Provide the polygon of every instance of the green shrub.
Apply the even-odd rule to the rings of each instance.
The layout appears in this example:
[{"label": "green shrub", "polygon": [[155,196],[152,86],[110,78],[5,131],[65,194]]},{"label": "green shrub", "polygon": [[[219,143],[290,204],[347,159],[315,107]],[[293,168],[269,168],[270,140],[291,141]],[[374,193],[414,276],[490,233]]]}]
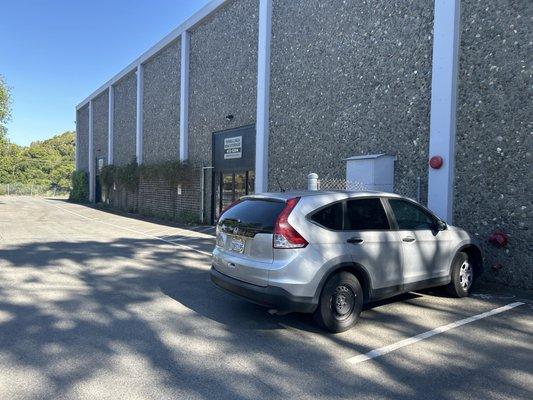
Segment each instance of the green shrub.
[{"label": "green shrub", "polygon": [[131,162],[123,166],[115,166],[113,170],[114,171],[113,176],[114,181],[123,186],[130,191],[133,192],[138,188],[139,182],[139,168],[137,163],[135,159]]},{"label": "green shrub", "polygon": [[187,163],[180,161],[170,161],[154,164],[143,164],[139,166],[140,176],[145,179],[161,179],[168,182],[172,187],[177,187],[177,185],[189,182],[192,178],[192,169]]},{"label": "green shrub", "polygon": [[109,191],[112,186],[113,186],[114,180],[114,176],[116,167],[113,165],[106,165],[101,169],[100,174],[99,176],[102,187]]},{"label": "green shrub", "polygon": [[69,201],[77,203],[84,203],[88,202],[89,198],[89,183],[88,174],[83,171],[74,171],[71,176],[71,188],[69,196]]},{"label": "green shrub", "polygon": [[195,225],[200,224],[199,216],[195,213],[190,211],[180,211],[176,216],[175,220],[178,222],[189,225]]},{"label": "green shrub", "polygon": [[193,177],[192,169],[187,163],[180,161],[172,161],[153,164],[144,164],[138,165],[135,159],[130,163],[123,166],[119,166],[109,165],[102,168],[100,175],[100,179],[103,187],[110,189],[114,183],[123,186],[131,191],[135,191],[138,187],[140,178],[151,180],[160,179],[168,182],[171,186],[176,187],[180,184],[184,184],[190,182]]}]

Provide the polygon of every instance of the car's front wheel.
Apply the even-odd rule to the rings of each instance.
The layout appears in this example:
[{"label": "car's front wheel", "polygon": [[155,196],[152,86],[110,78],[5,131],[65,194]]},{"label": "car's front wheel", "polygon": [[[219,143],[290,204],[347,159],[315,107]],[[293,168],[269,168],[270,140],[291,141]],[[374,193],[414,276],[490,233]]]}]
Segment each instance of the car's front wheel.
[{"label": "car's front wheel", "polygon": [[467,254],[463,252],[458,252],[454,259],[451,271],[451,282],[446,287],[447,292],[454,297],[467,297],[470,293],[475,277],[475,271],[473,263],[469,258]]},{"label": "car's front wheel", "polygon": [[319,305],[314,315],[316,321],[323,327],[331,332],[336,333],[342,332],[347,330],[354,326],[358,320],[363,306],[363,293],[362,288],[357,278],[352,274],[346,271],[342,271],[335,274],[328,279],[321,293]]}]

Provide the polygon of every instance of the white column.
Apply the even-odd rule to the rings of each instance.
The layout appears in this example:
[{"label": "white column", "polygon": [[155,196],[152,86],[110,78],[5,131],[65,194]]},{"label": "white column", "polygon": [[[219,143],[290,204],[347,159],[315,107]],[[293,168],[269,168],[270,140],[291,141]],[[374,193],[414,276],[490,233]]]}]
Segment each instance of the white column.
[{"label": "white column", "polygon": [[189,65],[190,43],[190,34],[188,31],[184,31],[181,35],[181,51],[180,92],[180,126],[179,149],[179,157],[181,161],[186,161],[188,158],[188,126],[189,104]]},{"label": "white column", "polygon": [[457,80],[458,74],[458,55],[460,44],[460,0],[441,0],[435,1],[432,80],[429,156],[440,156],[444,159],[441,169],[429,169],[428,198],[428,206],[441,218],[450,223],[452,222],[453,212],[454,161],[455,153]]},{"label": "white column", "polygon": [[268,154],[269,132],[269,114],[270,92],[270,64],[271,42],[271,30],[272,0],[260,0],[259,7],[258,57],[257,89],[256,142],[255,181],[255,192],[259,193],[267,191],[268,187]]},{"label": "white column", "polygon": [[78,137],[79,133],[79,124],[78,115],[79,117],[78,109],[76,109],[76,114],[75,118],[76,124],[75,143],[75,169],[77,172],[80,168],[79,163],[79,141]]},{"label": "white column", "polygon": [[95,202],[95,167],[94,150],[93,127],[93,102],[91,99],[89,102],[89,127],[88,150],[89,184],[89,202]]},{"label": "white column", "polygon": [[142,164],[143,140],[143,67],[141,63],[137,67],[137,92],[136,113],[136,156],[138,164]]},{"label": "white column", "polygon": [[114,136],[113,138],[114,132],[114,88],[111,84],[108,89],[108,165],[113,165],[113,144]]}]

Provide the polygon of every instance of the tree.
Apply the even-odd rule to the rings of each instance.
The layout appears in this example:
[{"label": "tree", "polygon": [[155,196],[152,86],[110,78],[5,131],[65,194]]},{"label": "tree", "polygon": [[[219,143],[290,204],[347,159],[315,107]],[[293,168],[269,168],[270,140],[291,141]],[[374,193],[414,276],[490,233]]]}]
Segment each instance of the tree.
[{"label": "tree", "polygon": [[0,74],[0,147],[7,141],[7,129],[5,125],[10,118],[11,114],[11,99],[10,90],[5,81],[4,77]]},{"label": "tree", "polygon": [[0,184],[13,183],[29,184],[53,188],[69,189],[71,175],[74,170],[75,150],[75,132],[65,132],[43,141],[36,141],[27,146],[20,146],[9,141],[6,124],[11,115],[11,99],[10,90],[4,79],[0,74]]}]

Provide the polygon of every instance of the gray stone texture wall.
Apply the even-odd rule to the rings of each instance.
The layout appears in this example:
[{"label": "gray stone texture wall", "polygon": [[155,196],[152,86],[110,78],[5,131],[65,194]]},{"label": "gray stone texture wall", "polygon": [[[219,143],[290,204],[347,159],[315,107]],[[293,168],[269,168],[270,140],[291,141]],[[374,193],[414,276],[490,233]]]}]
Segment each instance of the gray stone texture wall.
[{"label": "gray stone texture wall", "polygon": [[89,170],[88,158],[89,140],[89,109],[88,105],[87,105],[77,111],[76,116],[76,166],[77,170],[82,171],[88,172]]},{"label": "gray stone texture wall", "polygon": [[113,137],[114,141],[113,148],[113,160],[115,165],[123,165],[132,161],[136,154],[136,100],[137,96],[136,91],[136,72],[132,72],[117,83],[114,88],[114,132]]},{"label": "gray stone texture wall", "polygon": [[94,155],[95,159],[101,157],[105,157],[105,164],[107,164],[108,144],[108,124],[109,104],[108,91],[106,90],[96,98],[93,101],[93,137]]},{"label": "gray stone texture wall", "polygon": [[[191,164],[199,166],[210,166],[212,162],[212,133],[255,123],[256,110],[258,7],[258,2],[254,0],[236,0],[223,7],[191,32],[190,53],[189,145],[189,157]],[[210,210],[211,192],[211,174],[207,173],[205,198],[207,210]],[[233,115],[232,121],[225,118],[229,115]],[[200,201],[200,192],[196,196]]]},{"label": "gray stone texture wall", "polygon": [[179,160],[180,103],[180,93],[181,43],[179,39],[172,43],[144,64],[143,131],[143,163],[150,164],[166,161]]},{"label": "gray stone texture wall", "polygon": [[[533,199],[531,192],[533,185],[532,160],[533,138],[532,74],[533,35],[532,30],[533,2],[529,0],[503,1],[470,0],[462,2],[462,24],[458,97],[455,198],[455,223],[476,234],[484,247],[486,274],[487,279],[533,289],[532,253],[533,249]],[[510,236],[509,246],[498,250],[486,241],[495,229],[500,229]]]},{"label": "gray stone texture wall", "polygon": [[303,0],[273,0],[273,21],[269,159],[269,189],[276,191],[278,178],[286,188],[305,188],[307,174],[314,171],[324,178],[345,178],[345,157],[377,153],[389,153],[399,156],[396,168],[396,187],[416,188],[416,176],[427,176],[432,49],[433,1],[419,0],[409,2],[400,0],[386,0],[367,2],[356,0],[339,1]]}]

